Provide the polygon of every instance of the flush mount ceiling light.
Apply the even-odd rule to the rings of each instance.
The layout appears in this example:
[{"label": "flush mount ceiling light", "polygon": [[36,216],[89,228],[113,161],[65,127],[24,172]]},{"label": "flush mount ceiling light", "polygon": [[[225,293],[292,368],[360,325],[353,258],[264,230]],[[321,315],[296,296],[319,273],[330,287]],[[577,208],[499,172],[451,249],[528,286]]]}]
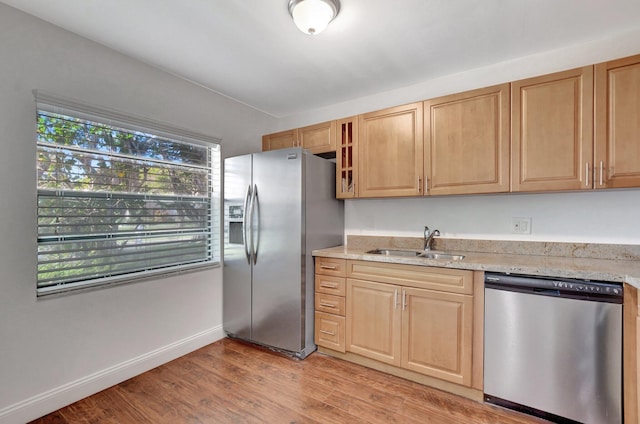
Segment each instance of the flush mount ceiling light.
[{"label": "flush mount ceiling light", "polygon": [[340,7],[339,0],[289,0],[288,8],[296,26],[303,32],[310,35],[320,34],[327,26],[338,14]]}]

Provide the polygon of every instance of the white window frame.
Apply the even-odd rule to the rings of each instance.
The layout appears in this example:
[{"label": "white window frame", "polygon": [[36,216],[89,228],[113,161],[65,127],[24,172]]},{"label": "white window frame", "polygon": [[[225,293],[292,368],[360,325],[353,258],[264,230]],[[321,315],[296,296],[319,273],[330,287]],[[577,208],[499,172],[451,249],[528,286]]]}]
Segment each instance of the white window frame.
[{"label": "white window frame", "polygon": [[[37,280],[36,291],[38,296],[42,296],[84,289],[131,282],[220,266],[221,258],[221,224],[220,220],[221,192],[221,174],[222,162],[219,138],[204,135],[141,117],[122,113],[114,110],[87,104],[39,90],[33,90],[36,103],[36,118],[40,112],[63,115],[94,122],[129,131],[138,132],[181,143],[205,147],[210,151],[210,160],[209,221],[209,230],[208,234],[209,248],[208,258],[194,263],[174,264],[112,275],[107,274],[78,281],[65,281],[54,284],[41,284]],[[44,243],[52,244],[51,237],[45,242],[45,237],[39,237],[37,252]],[[45,190],[38,189],[38,197],[45,196]],[[63,192],[57,194],[63,196]],[[36,262],[40,264],[40,258]]]}]

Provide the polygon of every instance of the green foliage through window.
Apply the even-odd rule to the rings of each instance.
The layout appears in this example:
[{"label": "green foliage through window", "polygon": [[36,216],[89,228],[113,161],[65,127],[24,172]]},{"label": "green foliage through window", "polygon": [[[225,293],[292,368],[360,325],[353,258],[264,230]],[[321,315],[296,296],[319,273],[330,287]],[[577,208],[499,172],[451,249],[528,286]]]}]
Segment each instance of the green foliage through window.
[{"label": "green foliage through window", "polygon": [[212,163],[219,160],[218,146],[206,147],[40,110],[37,119],[38,245],[38,289],[45,291],[71,285],[91,284],[127,274],[212,261]]}]

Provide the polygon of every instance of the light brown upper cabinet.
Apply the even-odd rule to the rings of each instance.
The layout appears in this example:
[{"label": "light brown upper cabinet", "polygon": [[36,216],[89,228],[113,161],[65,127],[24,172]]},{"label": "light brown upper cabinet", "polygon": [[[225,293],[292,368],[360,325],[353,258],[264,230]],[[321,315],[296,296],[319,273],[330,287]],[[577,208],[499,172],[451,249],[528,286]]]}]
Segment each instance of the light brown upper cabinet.
[{"label": "light brown upper cabinet", "polygon": [[358,129],[358,116],[343,119],[336,121],[337,137],[336,164],[336,198],[341,199],[358,197],[356,184],[357,172]]},{"label": "light brown upper cabinet", "polygon": [[262,150],[265,151],[288,148],[296,147],[298,144],[298,129],[294,129],[271,134],[265,135],[262,138]]},{"label": "light brown upper cabinet", "polygon": [[295,147],[301,147],[315,154],[327,153],[336,151],[336,121],[330,121],[322,123],[266,135],[262,136],[262,150],[264,151]]},{"label": "light brown upper cabinet", "polygon": [[640,55],[595,65],[595,134],[594,187],[599,188],[640,187]]},{"label": "light brown upper cabinet", "polygon": [[336,152],[336,120],[304,127],[298,129],[298,145],[314,154],[318,154],[332,152]]},{"label": "light brown upper cabinet", "polygon": [[423,159],[423,104],[421,102],[386,109],[360,115],[358,125],[359,134],[358,177],[358,197],[380,197],[413,196],[422,195]]},{"label": "light brown upper cabinet", "polygon": [[512,97],[511,112],[512,126],[511,134],[512,148],[512,191],[545,191],[591,189],[593,170],[592,162],[593,154],[593,66],[571,70],[515,82],[511,84]]},{"label": "light brown upper cabinet", "polygon": [[510,147],[509,130],[510,126],[509,83],[447,96],[424,101],[425,140],[424,145],[425,193],[433,195],[509,192],[509,173]]}]

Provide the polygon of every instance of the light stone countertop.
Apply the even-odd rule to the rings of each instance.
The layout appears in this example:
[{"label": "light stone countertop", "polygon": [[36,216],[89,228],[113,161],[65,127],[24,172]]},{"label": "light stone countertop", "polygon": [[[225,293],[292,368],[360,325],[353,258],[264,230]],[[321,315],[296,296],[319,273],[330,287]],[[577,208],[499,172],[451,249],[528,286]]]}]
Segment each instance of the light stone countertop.
[{"label": "light stone countertop", "polygon": [[[394,238],[392,242],[383,238],[371,237],[364,241],[365,237],[360,237],[352,243],[348,238],[348,245],[316,250],[312,255],[325,257],[402,264],[509,273],[618,282],[625,282],[640,289],[640,259],[633,257],[625,260],[588,257],[554,256],[538,252],[534,241],[532,250],[534,254],[528,254],[521,251],[517,254],[500,252],[500,248],[491,248],[491,253],[474,251],[442,249],[448,244],[442,241],[434,247],[434,251],[445,250],[449,253],[465,255],[464,260],[449,260],[414,257],[367,254],[366,251],[378,248],[396,248],[417,249],[414,243],[400,243]],[[464,247],[456,240],[456,248]],[[549,243],[544,243],[545,248],[549,249]],[[495,242],[494,246],[498,246],[501,242]],[[571,245],[574,252],[576,245]],[[522,245],[528,242],[517,242]]]}]

